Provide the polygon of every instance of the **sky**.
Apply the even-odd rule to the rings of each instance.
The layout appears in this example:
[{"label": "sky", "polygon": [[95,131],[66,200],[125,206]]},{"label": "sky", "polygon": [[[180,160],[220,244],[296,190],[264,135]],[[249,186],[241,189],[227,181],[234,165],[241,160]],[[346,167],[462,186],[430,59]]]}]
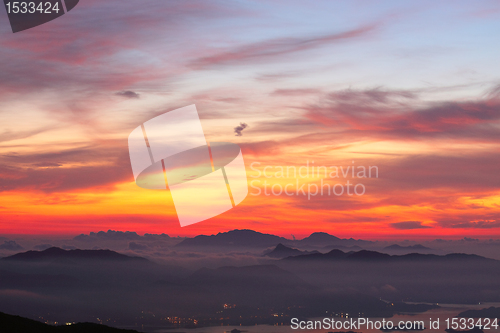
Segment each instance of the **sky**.
[{"label": "sky", "polygon": [[[249,229],[290,237],[302,237],[319,230],[342,237],[416,239],[425,238],[500,237],[500,148],[500,71],[499,60],[500,4],[495,1],[382,1],[193,1],[85,0],[63,17],[32,29],[12,34],[5,10],[0,12],[0,235],[74,235],[109,229],[186,236],[217,233],[235,229]],[[133,129],[157,115],[195,103],[207,141],[229,141],[241,146],[248,176],[249,194],[240,205],[216,217],[181,229],[169,191],[140,189],[134,182],[126,140]],[[346,190],[340,195],[310,195],[323,184]],[[308,176],[278,173],[286,169],[309,170]],[[372,167],[372,177],[357,177],[358,171]],[[360,194],[347,194],[347,181],[356,186]],[[310,194],[296,191],[303,184]],[[281,192],[288,185],[292,195]],[[319,174],[312,167],[324,166]]]}]

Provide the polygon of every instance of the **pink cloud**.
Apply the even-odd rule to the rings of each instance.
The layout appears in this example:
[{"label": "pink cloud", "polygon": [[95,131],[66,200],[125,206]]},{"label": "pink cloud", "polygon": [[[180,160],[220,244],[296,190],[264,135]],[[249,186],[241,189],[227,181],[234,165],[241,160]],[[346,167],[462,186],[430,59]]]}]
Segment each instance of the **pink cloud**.
[{"label": "pink cloud", "polygon": [[371,137],[376,140],[384,140],[388,139],[399,140],[452,137],[459,140],[492,141],[497,141],[500,137],[495,124],[500,121],[500,100],[494,97],[485,100],[458,102],[448,101],[437,103],[429,103],[425,106],[414,107],[413,102],[419,97],[416,93],[409,91],[385,91],[378,89],[364,91],[341,91],[328,94],[321,103],[304,107],[305,113],[305,118],[321,126],[333,126],[337,131],[342,130],[343,135],[347,135],[351,137]]},{"label": "pink cloud", "polygon": [[192,61],[191,66],[196,69],[201,69],[215,66],[241,64],[250,64],[286,55],[319,47],[324,45],[367,36],[377,28],[377,25],[373,24],[344,32],[312,37],[298,38],[282,38],[253,43],[241,46],[231,50],[221,52],[214,55],[199,58]]},{"label": "pink cloud", "polygon": [[[127,147],[91,147],[71,149],[60,152],[18,155],[14,154],[1,156],[2,165],[0,169],[0,191],[24,190],[41,191],[49,193],[54,192],[65,192],[93,188],[111,188],[118,183],[133,179],[131,171]],[[81,164],[78,166],[59,168],[61,164]]]}]

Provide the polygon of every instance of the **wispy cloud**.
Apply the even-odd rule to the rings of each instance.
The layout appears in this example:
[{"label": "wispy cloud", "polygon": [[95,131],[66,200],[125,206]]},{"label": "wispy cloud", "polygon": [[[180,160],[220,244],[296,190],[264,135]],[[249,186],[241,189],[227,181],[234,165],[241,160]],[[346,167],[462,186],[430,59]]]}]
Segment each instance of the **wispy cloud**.
[{"label": "wispy cloud", "polygon": [[485,229],[500,228],[500,221],[468,221],[470,222],[465,222],[454,224],[449,227],[453,228],[474,228]]},{"label": "wispy cloud", "polygon": [[303,89],[277,89],[271,93],[271,95],[286,96],[300,96],[314,94],[318,94],[322,91],[318,89],[305,88]]},{"label": "wispy cloud", "polygon": [[[125,148],[118,155],[115,147],[88,147],[71,149],[60,152],[33,154],[4,155],[2,159],[3,165],[0,169],[0,191],[23,190],[50,192],[62,192],[99,187],[112,187],[117,183],[125,181],[131,177],[128,154]],[[111,149],[113,153],[109,154]]]},{"label": "wispy cloud", "polygon": [[427,228],[432,228],[429,226],[423,225],[422,222],[418,221],[402,221],[404,222],[399,222],[391,223],[391,227],[395,229],[402,230],[420,229]]},{"label": "wispy cloud", "polygon": [[273,39],[240,46],[234,49],[217,53],[213,55],[199,58],[192,61],[190,66],[196,69],[202,69],[214,66],[232,65],[249,64],[261,62],[301,51],[313,49],[324,45],[367,36],[371,32],[375,31],[378,26],[375,23],[358,28],[338,33],[299,38],[294,37]]}]

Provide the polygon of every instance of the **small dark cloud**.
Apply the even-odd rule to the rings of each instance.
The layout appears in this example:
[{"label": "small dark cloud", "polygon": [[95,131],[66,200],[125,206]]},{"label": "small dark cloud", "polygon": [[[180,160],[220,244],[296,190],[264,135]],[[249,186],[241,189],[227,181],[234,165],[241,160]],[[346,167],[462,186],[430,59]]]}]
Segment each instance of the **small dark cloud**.
[{"label": "small dark cloud", "polygon": [[240,125],[234,128],[234,132],[236,133],[235,136],[242,136],[242,131],[249,126],[245,123],[240,123]]},{"label": "small dark cloud", "polygon": [[133,91],[127,90],[123,91],[121,91],[116,93],[117,96],[119,96],[127,98],[139,98],[140,96],[139,94]]},{"label": "small dark cloud", "polygon": [[141,244],[139,244],[134,242],[130,242],[129,245],[129,249],[133,251],[138,250],[147,250],[148,248],[148,246]]},{"label": "small dark cloud", "polygon": [[402,230],[420,229],[425,228],[431,228],[430,226],[422,225],[422,222],[418,221],[403,221],[401,222],[391,223],[391,227],[395,229]]},{"label": "small dark cloud", "polygon": [[5,250],[16,251],[25,249],[14,241],[7,240],[9,241],[4,241],[4,243],[2,244],[0,244],[0,249]]},{"label": "small dark cloud", "polygon": [[65,250],[73,250],[77,249],[77,247],[69,245],[63,245],[61,248]]}]

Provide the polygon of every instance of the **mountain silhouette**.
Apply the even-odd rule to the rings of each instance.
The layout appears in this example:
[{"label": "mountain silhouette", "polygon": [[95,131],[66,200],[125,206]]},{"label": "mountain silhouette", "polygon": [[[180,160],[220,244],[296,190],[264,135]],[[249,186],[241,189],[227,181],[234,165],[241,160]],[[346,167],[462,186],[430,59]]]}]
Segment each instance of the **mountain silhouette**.
[{"label": "mountain silhouette", "polygon": [[500,307],[488,307],[490,308],[485,308],[478,310],[467,310],[462,312],[457,315],[457,317],[470,318],[500,318]]},{"label": "mountain silhouette", "polygon": [[387,254],[374,251],[363,250],[359,251],[350,253],[347,254],[347,258],[353,260],[384,260],[390,258],[391,256]]},{"label": "mountain silhouette", "polygon": [[398,251],[415,250],[433,250],[420,244],[413,245],[409,246],[401,246],[397,244],[393,244],[384,248],[384,250],[394,250]]},{"label": "mountain silhouette", "polygon": [[342,239],[324,232],[314,232],[309,236],[301,240],[297,241],[301,246],[311,246],[322,247],[327,246],[331,247],[333,245],[345,247],[354,246],[364,246],[370,244],[374,242],[362,240],[357,240],[352,238],[346,239]]},{"label": "mountain silhouette", "polygon": [[283,245],[282,243],[279,243],[274,249],[269,252],[265,253],[265,256],[268,256],[274,258],[285,258],[290,256],[294,256],[306,254],[320,253],[317,251],[303,251]]},{"label": "mountain silhouette", "polygon": [[35,320],[7,314],[0,312],[0,332],[5,333],[29,333],[33,332],[42,333],[81,333],[85,332],[100,333],[139,333],[135,330],[127,330],[114,328],[104,325],[92,323],[78,323],[70,325],[56,326],[52,326]]},{"label": "mountain silhouette", "polygon": [[124,261],[147,261],[147,259],[140,257],[132,257],[109,250],[82,250],[78,249],[74,250],[66,250],[56,247],[52,247],[42,251],[35,251],[33,250],[16,254],[14,255],[2,258],[2,260],[13,261],[40,261],[63,260],[101,260]]},{"label": "mountain silhouette", "polygon": [[301,240],[301,242],[313,244],[321,244],[325,243],[329,244],[337,242],[341,240],[341,239],[337,237],[324,232],[314,232],[309,236]]},{"label": "mountain silhouette", "polygon": [[351,239],[342,239],[324,232],[314,232],[309,236],[301,240],[291,240],[278,236],[270,234],[266,234],[247,229],[241,230],[238,229],[209,236],[203,235],[199,235],[193,238],[186,238],[175,246],[180,247],[234,247],[263,248],[275,246],[281,243],[287,246],[312,247],[320,247],[336,245],[345,248],[351,246],[367,245],[373,243],[369,241]]},{"label": "mountain silhouette", "polygon": [[305,261],[328,260],[348,260],[352,261],[355,260],[378,261],[427,261],[431,260],[436,261],[461,261],[465,260],[484,261],[495,261],[497,260],[486,258],[481,256],[461,253],[455,253],[444,255],[425,254],[415,253],[400,255],[391,255],[374,251],[363,250],[359,251],[344,252],[337,249],[335,249],[327,253],[303,254],[301,255],[288,257],[282,260],[296,260]]},{"label": "mountain silhouette", "polygon": [[191,238],[186,239],[175,246],[178,247],[266,247],[275,246],[280,243],[287,242],[288,240],[282,237],[268,234],[265,234],[251,230],[234,230],[209,236],[201,235]]}]

